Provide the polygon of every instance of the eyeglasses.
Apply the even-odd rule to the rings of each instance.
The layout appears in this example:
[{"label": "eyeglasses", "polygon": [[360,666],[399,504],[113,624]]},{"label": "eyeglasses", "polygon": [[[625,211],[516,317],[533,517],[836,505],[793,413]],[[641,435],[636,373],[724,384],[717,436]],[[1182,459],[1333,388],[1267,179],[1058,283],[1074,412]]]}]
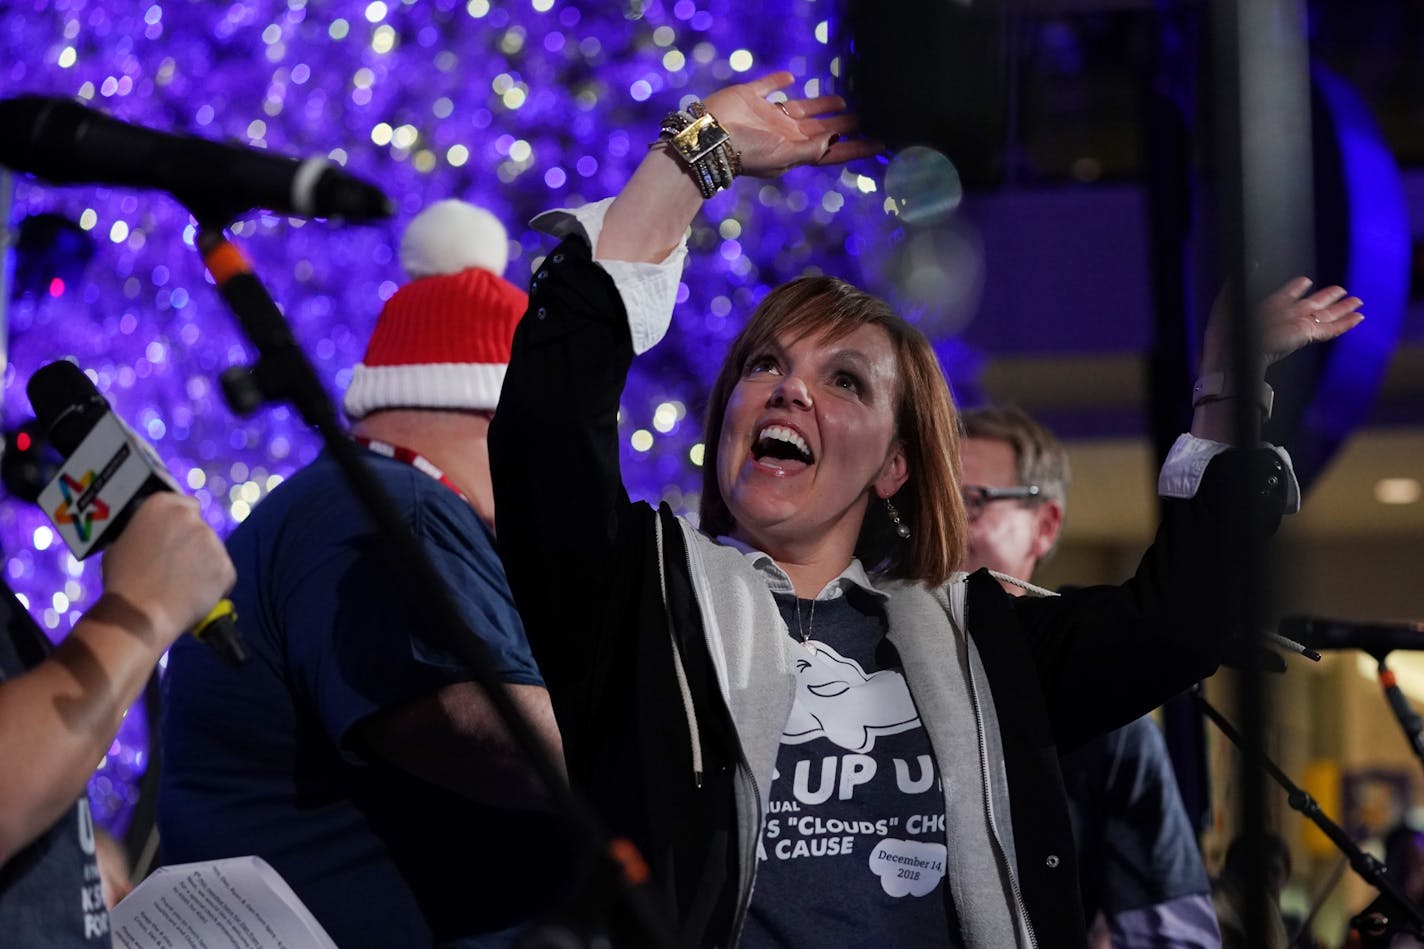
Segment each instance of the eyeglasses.
[{"label": "eyeglasses", "polygon": [[962,485],[961,494],[968,515],[971,520],[977,519],[990,502],[1004,500],[1031,500],[1041,497],[1041,488],[1037,485],[1028,485],[1004,487],[987,487],[979,485]]}]

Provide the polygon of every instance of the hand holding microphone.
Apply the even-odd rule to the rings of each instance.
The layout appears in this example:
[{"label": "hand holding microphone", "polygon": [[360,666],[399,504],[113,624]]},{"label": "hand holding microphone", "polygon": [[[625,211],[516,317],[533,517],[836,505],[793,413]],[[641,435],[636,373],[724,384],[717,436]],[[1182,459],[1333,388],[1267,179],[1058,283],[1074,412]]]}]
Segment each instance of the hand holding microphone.
[{"label": "hand holding microphone", "polygon": [[223,643],[211,640],[212,626],[202,629],[201,624],[214,609],[231,609],[231,603],[223,598],[235,581],[235,570],[220,540],[202,518],[196,499],[166,491],[136,501],[136,508],[122,532],[108,545],[101,565],[105,593],[117,595],[147,618],[152,628],[169,643],[187,629],[222,653]]},{"label": "hand holding microphone", "polygon": [[39,502],[74,555],[81,559],[108,545],[111,551],[103,566],[106,590],[123,595],[155,621],[163,632],[173,636],[192,625],[194,635],[211,646],[225,662],[235,665],[247,659],[230,601],[221,598],[233,584],[233,568],[220,542],[198,515],[196,502],[181,495],[174,479],[150,447],[121,421],[85,374],[71,362],[59,361],[42,367],[31,378],[26,389],[39,424],[48,432],[49,441],[65,459],[55,479],[40,492]]}]

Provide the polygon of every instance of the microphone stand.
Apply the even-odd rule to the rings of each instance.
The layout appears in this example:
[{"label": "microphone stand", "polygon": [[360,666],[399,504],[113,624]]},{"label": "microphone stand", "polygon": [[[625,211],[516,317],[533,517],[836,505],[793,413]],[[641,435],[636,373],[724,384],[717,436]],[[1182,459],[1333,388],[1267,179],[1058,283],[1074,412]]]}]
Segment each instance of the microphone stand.
[{"label": "microphone stand", "polygon": [[[1387,873],[1387,869],[1381,861],[1360,849],[1342,828],[1326,815],[1312,796],[1298,786],[1262,750],[1258,750],[1259,764],[1286,792],[1289,806],[1313,822],[1348,860],[1351,868],[1369,885],[1379,891],[1379,898],[1349,922],[1360,932],[1365,949],[1384,949],[1397,934],[1409,934],[1418,939],[1424,939],[1424,913]],[[1224,716],[1208,702],[1199,684],[1190,691],[1199,708],[1237,748],[1246,754],[1242,737]]]},{"label": "microphone stand", "polygon": [[564,816],[585,847],[584,890],[577,908],[564,923],[538,925],[521,945],[566,947],[609,945],[607,931],[613,900],[619,896],[631,914],[639,945],[676,947],[672,927],[657,902],[646,863],[630,840],[612,838],[590,806],[569,787],[561,770],[507,692],[483,644],[469,628],[439,574],[338,420],[336,409],[284,317],[240,250],[227,239],[222,226],[201,215],[197,246],[221,294],[260,356],[252,369],[234,367],[223,373],[222,386],[233,410],[245,416],[267,402],[288,401],[320,435],[325,446],[388,545],[393,573],[404,581],[404,589],[412,605],[429,622],[414,624],[418,634],[460,661],[485,690],[503,723],[542,783],[556,812]]},{"label": "microphone stand", "polygon": [[1414,710],[1398,686],[1393,671],[1388,668],[1385,661],[1386,651],[1371,655],[1378,661],[1378,679],[1390,708],[1404,733],[1411,749],[1423,765],[1424,763],[1424,721]]}]

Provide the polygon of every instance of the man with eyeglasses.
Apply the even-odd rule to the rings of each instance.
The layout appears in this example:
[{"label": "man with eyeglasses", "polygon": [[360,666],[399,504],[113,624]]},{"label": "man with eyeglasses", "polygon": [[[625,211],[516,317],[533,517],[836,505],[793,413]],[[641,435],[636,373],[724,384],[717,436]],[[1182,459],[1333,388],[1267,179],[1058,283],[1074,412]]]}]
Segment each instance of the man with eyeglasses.
[{"label": "man with eyeglasses", "polygon": [[[1158,725],[1146,716],[1065,755],[1061,759],[1079,858],[1085,915],[1090,921],[1102,915],[1093,944],[1120,949],[1179,947],[1183,949],[1219,949],[1221,941],[1210,897],[1210,886]],[[967,569],[989,568],[1012,578],[1028,581],[1039,563],[1054,551],[1063,525],[1070,474],[1066,450],[1046,428],[1016,407],[989,407],[963,411],[962,490],[970,521]],[[1001,584],[1014,596],[1030,592],[1024,586],[1001,579]]]}]

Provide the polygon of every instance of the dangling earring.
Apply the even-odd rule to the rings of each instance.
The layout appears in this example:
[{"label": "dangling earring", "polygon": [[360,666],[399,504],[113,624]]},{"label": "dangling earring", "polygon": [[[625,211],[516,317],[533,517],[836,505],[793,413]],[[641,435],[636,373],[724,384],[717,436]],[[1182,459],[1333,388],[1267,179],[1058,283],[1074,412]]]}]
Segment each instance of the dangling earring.
[{"label": "dangling earring", "polygon": [[891,502],[889,496],[883,499],[890,520],[894,526],[897,534],[901,539],[907,539],[911,536],[911,531],[908,525],[903,522],[900,514]]}]

